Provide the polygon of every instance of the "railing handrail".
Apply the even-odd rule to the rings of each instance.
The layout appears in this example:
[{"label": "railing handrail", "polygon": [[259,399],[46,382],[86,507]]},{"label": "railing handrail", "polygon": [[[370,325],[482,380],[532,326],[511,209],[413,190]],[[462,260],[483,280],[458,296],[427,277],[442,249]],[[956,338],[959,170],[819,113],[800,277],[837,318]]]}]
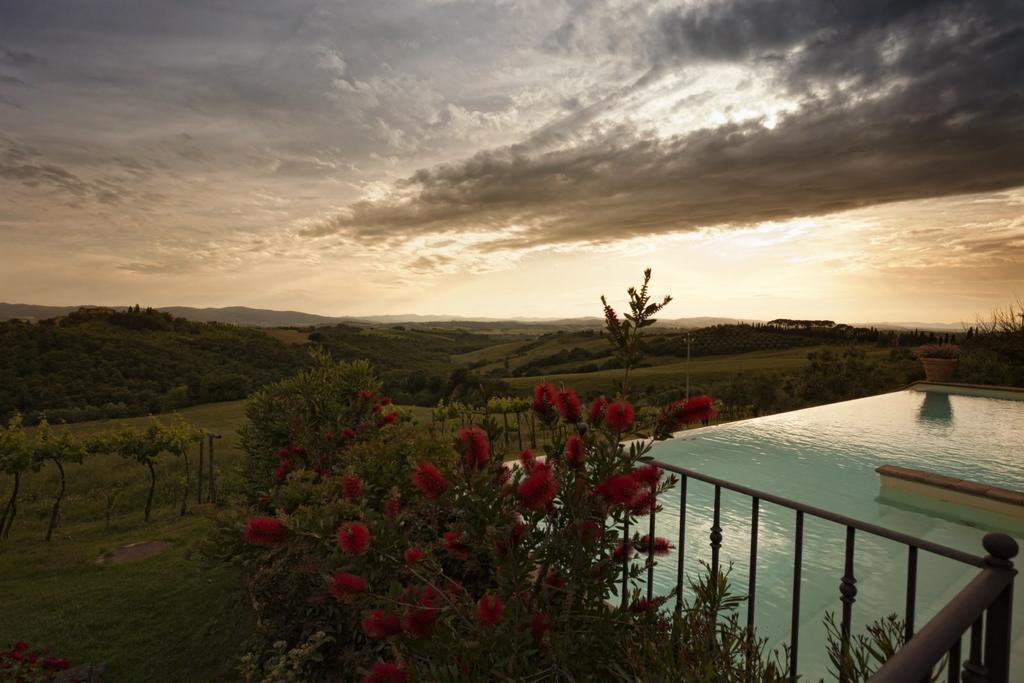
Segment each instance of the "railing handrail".
[{"label": "railing handrail", "polygon": [[894,541],[973,566],[981,568],[986,566],[983,557],[917,537],[806,504],[774,494],[731,482],[685,468],[654,460],[653,464],[662,469],[755,498],[805,513],[810,515]]},{"label": "railing handrail", "polygon": [[869,683],[899,683],[924,680],[928,678],[935,663],[941,660],[961,639],[964,633],[970,629],[1013,581],[1016,571],[1011,567],[987,566],[906,643],[869,679]]}]

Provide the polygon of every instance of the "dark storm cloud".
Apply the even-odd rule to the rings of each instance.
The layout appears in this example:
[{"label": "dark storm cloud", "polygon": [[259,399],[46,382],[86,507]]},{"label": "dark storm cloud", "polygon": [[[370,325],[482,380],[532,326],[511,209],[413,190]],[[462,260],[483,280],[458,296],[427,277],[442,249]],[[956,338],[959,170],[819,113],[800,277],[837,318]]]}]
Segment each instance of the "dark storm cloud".
[{"label": "dark storm cloud", "polygon": [[[881,203],[1004,189],[1024,184],[1024,2],[833,2],[798,0],[739,0],[659,14],[643,42],[648,75],[715,61],[746,65],[770,63],[772,76],[799,99],[799,109],[769,128],[757,122],[698,131],[662,140],[627,128],[598,131],[552,152],[527,144],[478,153],[464,162],[420,171],[399,185],[392,198],[354,203],[341,216],[306,232],[314,236],[338,231],[371,239],[386,234],[518,228],[490,248],[509,248],[570,241],[607,241],[631,236],[823,214]],[[546,42],[572,51],[578,31],[565,24]],[[567,19],[598,27],[608,25],[581,11]],[[568,116],[586,125],[592,117],[585,110]]]},{"label": "dark storm cloud", "polygon": [[[962,59],[972,62],[974,73],[984,72],[987,80],[978,87],[990,87],[992,79],[1020,84],[1024,2],[1013,0],[865,0],[854,2],[835,2],[831,0],[735,0],[731,2],[714,1],[709,4],[660,14],[646,47],[653,62],[770,60],[778,64],[791,89],[798,91],[815,82],[844,83],[846,87],[889,82],[902,77],[919,78]],[[960,88],[971,84],[961,80],[947,84]]]}]

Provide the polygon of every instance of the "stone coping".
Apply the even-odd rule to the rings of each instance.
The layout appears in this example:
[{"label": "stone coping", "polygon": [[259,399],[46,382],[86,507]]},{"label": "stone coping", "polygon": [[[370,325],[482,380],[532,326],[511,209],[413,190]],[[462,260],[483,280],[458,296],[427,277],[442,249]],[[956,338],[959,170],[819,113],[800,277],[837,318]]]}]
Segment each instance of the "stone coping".
[{"label": "stone coping", "polygon": [[1024,388],[1000,386],[996,385],[984,385],[949,382],[940,382],[918,381],[907,386],[906,390],[947,393],[948,394],[1012,400],[1024,400]]},{"label": "stone coping", "polygon": [[994,486],[950,477],[934,473],[893,465],[883,465],[875,469],[882,477],[890,477],[901,480],[949,490],[962,494],[992,501],[997,501],[1007,505],[1020,506],[1024,513],[1024,492]]}]

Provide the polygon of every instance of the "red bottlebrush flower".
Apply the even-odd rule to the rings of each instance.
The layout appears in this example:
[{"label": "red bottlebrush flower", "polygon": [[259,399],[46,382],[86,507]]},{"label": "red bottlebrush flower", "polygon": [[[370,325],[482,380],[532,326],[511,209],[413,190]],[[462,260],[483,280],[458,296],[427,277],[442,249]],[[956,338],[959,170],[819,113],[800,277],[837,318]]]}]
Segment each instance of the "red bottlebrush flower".
[{"label": "red bottlebrush flower", "polygon": [[521,465],[525,471],[532,471],[536,462],[535,456],[531,449],[525,449],[519,453],[518,458]]},{"label": "red bottlebrush flower", "polygon": [[631,543],[626,543],[620,541],[615,548],[613,558],[618,561],[619,561],[633,557],[634,549]]},{"label": "red bottlebrush flower", "polygon": [[604,421],[610,428],[620,432],[628,429],[632,424],[634,417],[634,410],[632,406],[628,401],[622,400],[618,400],[608,405],[604,417]]},{"label": "red bottlebrush flower", "polygon": [[413,604],[408,607],[402,617],[402,626],[404,631],[413,637],[419,639],[426,639],[432,636],[437,613],[433,605],[434,590],[426,585],[419,596],[418,605]]},{"label": "red bottlebrush flower", "polygon": [[286,459],[281,461],[274,471],[274,476],[279,480],[284,480],[293,466],[291,461]]},{"label": "red bottlebrush flower", "polygon": [[670,404],[663,414],[662,419],[674,427],[680,427],[684,425],[706,420],[715,416],[718,412],[714,407],[714,399],[706,395],[700,395],[684,400],[678,400]]},{"label": "red bottlebrush flower", "polygon": [[332,577],[329,583],[329,591],[335,598],[341,601],[346,601],[362,593],[367,589],[368,585],[366,581],[360,577],[346,572],[337,572]]},{"label": "red bottlebrush flower", "polygon": [[550,468],[542,466],[537,468],[518,485],[517,494],[524,505],[529,509],[538,510],[543,510],[558,493],[558,483],[553,478]]},{"label": "red bottlebrush flower", "polygon": [[583,542],[589,544],[598,541],[601,537],[602,533],[600,524],[591,520],[585,520],[581,525],[581,534]]},{"label": "red bottlebrush flower", "polygon": [[408,678],[405,668],[400,664],[396,662],[392,662],[378,661],[362,679],[362,683],[407,683]]},{"label": "red bottlebrush flower", "polygon": [[291,451],[286,447],[282,447],[278,449],[277,454],[280,460],[285,460],[289,458]]},{"label": "red bottlebrush flower", "polygon": [[358,395],[361,400],[367,402],[372,400],[374,394],[370,391],[366,390],[358,391]]},{"label": "red bottlebrush flower", "polygon": [[499,597],[485,593],[477,603],[476,614],[476,618],[479,625],[486,627],[494,626],[500,621],[503,613],[503,604]]},{"label": "red bottlebrush flower", "polygon": [[373,638],[387,638],[401,633],[402,629],[400,621],[397,614],[380,609],[374,609],[367,613],[362,619],[361,624],[364,632],[369,636]]},{"label": "red bottlebrush flower", "polygon": [[548,619],[544,613],[538,612],[533,615],[531,619],[531,632],[534,640],[538,648],[543,650],[547,648],[546,640],[546,636],[550,626]]},{"label": "red bottlebrush flower", "polygon": [[563,388],[556,393],[554,403],[559,413],[566,422],[573,423],[578,422],[581,414],[581,403],[575,394],[570,388]]},{"label": "red bottlebrush flower", "polygon": [[485,432],[477,426],[466,428],[462,428],[458,434],[458,441],[461,442],[464,461],[468,467],[478,469],[485,465],[489,457],[487,436]]},{"label": "red bottlebrush flower", "polygon": [[337,532],[337,543],[340,549],[349,554],[353,555],[357,555],[361,554],[367,550],[371,538],[369,530],[362,523],[356,522],[351,522],[341,526]]},{"label": "red bottlebrush flower", "polygon": [[466,544],[462,542],[460,534],[452,529],[443,534],[443,546],[447,552],[457,559],[467,559],[470,554],[470,547]]},{"label": "red bottlebrush flower", "polygon": [[656,499],[651,489],[645,488],[641,488],[634,493],[630,498],[628,502],[628,506],[633,513],[639,515],[643,515],[650,514],[656,506]]},{"label": "red bottlebrush flower", "polygon": [[396,422],[399,415],[398,411],[392,411],[380,417],[380,421],[382,425],[388,425],[392,424]]},{"label": "red bottlebrush flower", "polygon": [[385,396],[380,399],[379,404],[379,405],[384,406],[392,404],[392,400],[389,396]]},{"label": "red bottlebrush flower", "polygon": [[552,384],[548,382],[536,384],[534,388],[533,401],[532,407],[535,412],[542,417],[549,416],[554,407],[556,399],[556,393]]},{"label": "red bottlebrush flower", "polygon": [[570,435],[566,441],[564,455],[568,464],[574,467],[582,466],[585,460],[586,454],[585,450],[586,446],[584,440],[580,437],[576,435]]},{"label": "red bottlebrush flower", "polygon": [[606,502],[612,505],[623,505],[628,504],[636,490],[636,482],[631,474],[622,474],[618,475],[613,475],[596,486],[595,491],[604,498]]},{"label": "red bottlebrush flower", "polygon": [[635,613],[644,613],[649,611],[653,605],[653,601],[649,600],[646,598],[642,598],[632,603],[631,610]]},{"label": "red bottlebrush flower", "polygon": [[[661,537],[654,537],[653,542],[653,554],[660,556],[668,555],[673,548],[668,539]],[[641,539],[639,546],[640,552],[651,552],[651,540],[649,535],[644,535]]]},{"label": "red bottlebrush flower", "polygon": [[434,465],[426,461],[422,461],[411,474],[411,480],[414,486],[429,498],[434,499],[438,498],[448,489],[448,483]]},{"label": "red bottlebrush flower", "polygon": [[269,547],[280,545],[284,541],[285,527],[278,519],[267,517],[251,517],[247,520],[243,533],[243,537],[246,543],[253,545],[259,545]]},{"label": "red bottlebrush flower", "polygon": [[384,513],[388,519],[396,519],[400,511],[401,501],[400,497],[396,494],[394,494],[384,501]]},{"label": "red bottlebrush flower", "polygon": [[343,496],[346,500],[353,501],[358,500],[362,495],[362,481],[357,475],[345,475],[342,480],[342,490]]},{"label": "red bottlebrush flower", "polygon": [[355,439],[356,435],[355,431],[349,427],[344,427],[339,433],[343,438],[347,440],[351,440]]},{"label": "red bottlebrush flower", "polygon": [[411,547],[404,550],[404,562],[407,567],[413,566],[423,555],[422,551],[416,548]]},{"label": "red bottlebrush flower", "polygon": [[650,462],[650,464],[637,468],[632,471],[632,475],[637,484],[648,487],[652,489],[656,488],[660,480],[662,473],[661,469],[656,465]]},{"label": "red bottlebrush flower", "polygon": [[602,395],[592,401],[589,407],[589,422],[595,426],[600,425],[604,418],[605,413],[609,403],[607,399]]}]

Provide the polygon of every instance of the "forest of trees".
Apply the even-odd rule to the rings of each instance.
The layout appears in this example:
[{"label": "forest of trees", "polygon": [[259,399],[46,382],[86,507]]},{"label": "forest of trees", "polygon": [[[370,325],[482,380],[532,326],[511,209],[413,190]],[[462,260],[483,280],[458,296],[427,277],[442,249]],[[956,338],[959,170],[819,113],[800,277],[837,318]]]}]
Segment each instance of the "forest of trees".
[{"label": "forest of trees", "polygon": [[34,324],[11,319],[0,324],[0,417],[20,411],[31,424],[45,413],[52,423],[155,413],[200,403],[244,398],[253,388],[289,375],[305,362],[305,350],[284,344],[259,330],[214,323],[192,322],[150,309],[134,308],[128,310],[88,309]]}]

